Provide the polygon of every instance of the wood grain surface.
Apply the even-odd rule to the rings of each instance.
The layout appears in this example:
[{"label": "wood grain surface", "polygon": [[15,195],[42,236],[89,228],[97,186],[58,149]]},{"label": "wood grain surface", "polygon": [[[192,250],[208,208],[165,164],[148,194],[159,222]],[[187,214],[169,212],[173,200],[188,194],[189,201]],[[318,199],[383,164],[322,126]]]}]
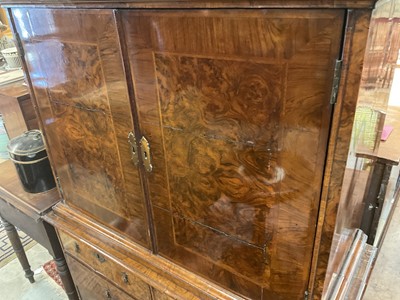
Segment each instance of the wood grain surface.
[{"label": "wood grain surface", "polygon": [[[328,152],[328,158],[325,171],[319,218],[318,223],[311,278],[315,278],[315,281],[311,279],[309,290],[313,292],[316,298],[321,298],[324,287],[325,279],[336,223],[343,224],[351,221],[344,218],[348,217],[351,218],[351,215],[344,213],[338,215],[338,210],[344,175],[350,142],[356,105],[358,97],[359,88],[361,77],[363,60],[368,33],[368,27],[371,14],[371,10],[358,10],[348,13],[345,39],[343,49],[344,54],[341,80],[337,104],[336,103],[333,117],[331,134]],[[342,201],[348,201],[344,197]]]},{"label": "wood grain surface", "polygon": [[[57,212],[81,225],[72,225],[55,217],[54,222],[75,234],[90,236],[91,243],[111,256],[117,257],[142,280],[151,286],[152,297],[163,299],[176,294],[189,299],[303,299],[306,291],[313,291],[316,298],[321,296],[334,228],[360,76],[370,10],[318,9],[237,9],[241,7],[317,7],[314,1],[283,1],[235,2],[235,9],[157,10],[62,9],[20,8],[18,4],[94,7],[189,8],[230,7],[234,2],[168,1],[144,2],[128,1],[116,2],[76,0],[68,3],[49,1],[15,1],[12,16],[22,40],[29,74],[55,173],[59,178],[65,202]],[[133,166],[127,136],[130,131],[135,132],[137,141],[144,135],[150,144],[153,172]],[[340,58],[344,50],[344,64],[338,102],[333,113],[330,98],[335,60]],[[319,7],[371,7],[373,1],[319,1]],[[153,224],[155,228],[153,254],[135,243],[150,249],[149,237]],[[347,31],[342,46],[343,28]]]},{"label": "wood grain surface", "polygon": [[111,284],[101,277],[92,273],[94,272],[73,258],[67,255],[66,259],[79,294],[81,299],[90,300],[108,299],[121,300],[136,300]]},{"label": "wood grain surface", "polygon": [[144,282],[127,268],[123,265],[119,264],[112,258],[108,254],[104,254],[102,249],[96,248],[81,240],[72,237],[59,229],[58,235],[63,246],[64,251],[76,259],[83,262],[97,273],[105,277],[130,295],[136,299],[145,300],[152,300],[150,286]]},{"label": "wood grain surface", "polygon": [[286,1],[278,0],[256,0],[252,1],[246,0],[238,0],[234,1],[228,0],[195,0],[180,0],[176,1],[164,0],[151,1],[145,0],[126,0],[120,1],[98,0],[67,0],[63,1],[55,0],[2,0],[0,3],[4,6],[16,6],[25,5],[41,6],[45,5],[49,7],[65,7],[76,8],[77,6],[83,8],[271,8],[280,8],[284,7],[291,8],[323,8],[372,8],[377,0],[359,0],[355,1],[345,0],[290,0]]},{"label": "wood grain surface", "polygon": [[148,232],[141,183],[137,169],[130,161],[130,148],[127,137],[133,126],[125,76],[112,11],[86,10],[74,11],[70,10],[26,9],[14,9],[13,16],[22,40],[27,59],[28,68],[51,154],[56,174],[59,178],[64,200],[87,214],[132,238],[144,246],[148,246]]},{"label": "wood grain surface", "polygon": [[97,222],[92,222],[83,215],[63,203],[59,203],[51,214],[46,216],[46,220],[54,226],[58,228],[68,235],[74,240],[81,244],[87,244],[100,251],[112,260],[116,262],[130,273],[133,274],[151,286],[153,291],[158,290],[157,296],[169,296],[173,299],[212,300],[240,300],[244,299],[236,294],[232,293],[209,281],[197,275],[158,255],[152,253],[139,245],[124,238],[105,228]]},{"label": "wood grain surface", "polygon": [[241,295],[255,299],[302,299],[307,288],[321,186],[331,109],[329,102],[334,62],[339,56],[340,41],[344,12],[339,10],[297,11],[272,10],[244,11],[190,11],[183,14],[173,10],[168,12],[126,11],[121,12],[135,91],[135,98],[142,133],[151,142],[154,170],[148,176],[150,196],[153,207],[159,254]]}]

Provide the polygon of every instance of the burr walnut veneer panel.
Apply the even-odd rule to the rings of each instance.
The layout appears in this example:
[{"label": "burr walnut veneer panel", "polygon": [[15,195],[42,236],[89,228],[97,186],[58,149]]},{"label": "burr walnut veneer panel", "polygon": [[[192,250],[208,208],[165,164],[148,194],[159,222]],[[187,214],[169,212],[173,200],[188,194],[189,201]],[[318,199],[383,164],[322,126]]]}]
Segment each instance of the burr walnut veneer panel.
[{"label": "burr walnut veneer panel", "polygon": [[235,11],[188,11],[183,14],[178,11],[126,11],[120,13],[123,23],[141,132],[151,142],[154,170],[147,177],[154,217],[159,254],[233,291],[253,299],[300,299],[307,287],[321,188],[331,111],[330,99],[333,69],[339,53],[344,14],[341,10],[312,10],[290,11],[279,10]]},{"label": "burr walnut veneer panel", "polygon": [[52,155],[53,166],[58,177],[64,200],[69,204],[74,206],[147,247],[149,243],[142,191],[138,170],[130,161],[130,150],[127,140],[127,135],[133,128],[129,99],[116,28],[112,11],[108,10],[80,10],[14,9],[13,13],[26,55],[28,68],[42,123]]}]

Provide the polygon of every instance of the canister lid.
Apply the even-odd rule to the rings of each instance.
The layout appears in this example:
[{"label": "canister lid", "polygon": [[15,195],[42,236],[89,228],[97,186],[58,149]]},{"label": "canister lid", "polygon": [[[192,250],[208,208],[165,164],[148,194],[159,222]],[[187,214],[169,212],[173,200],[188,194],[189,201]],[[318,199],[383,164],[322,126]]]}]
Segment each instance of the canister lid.
[{"label": "canister lid", "polygon": [[22,156],[27,156],[35,154],[45,149],[45,147],[41,131],[37,130],[30,130],[32,131],[27,131],[21,135],[10,140],[7,146],[9,153],[12,154]]}]

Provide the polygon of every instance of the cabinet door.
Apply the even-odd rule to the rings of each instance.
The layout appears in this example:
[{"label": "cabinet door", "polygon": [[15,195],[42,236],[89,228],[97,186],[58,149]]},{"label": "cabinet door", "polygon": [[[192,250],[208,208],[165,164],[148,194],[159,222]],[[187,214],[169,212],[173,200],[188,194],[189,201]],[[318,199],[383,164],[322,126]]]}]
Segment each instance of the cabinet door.
[{"label": "cabinet door", "polygon": [[24,48],[28,69],[44,130],[53,161],[54,167],[62,188],[62,193],[66,203],[79,209],[98,220],[127,235],[144,246],[148,246],[147,225],[141,184],[137,167],[133,165],[128,140],[128,133],[133,130],[130,103],[113,12],[109,10],[27,9],[13,9],[12,14]]},{"label": "cabinet door", "polygon": [[135,98],[142,133],[150,143],[153,171],[147,175],[159,254],[235,292],[253,299],[303,299],[308,282],[320,196],[331,113],[330,99],[335,61],[339,55],[344,16],[343,10],[195,10],[171,11],[120,11],[135,90]]}]

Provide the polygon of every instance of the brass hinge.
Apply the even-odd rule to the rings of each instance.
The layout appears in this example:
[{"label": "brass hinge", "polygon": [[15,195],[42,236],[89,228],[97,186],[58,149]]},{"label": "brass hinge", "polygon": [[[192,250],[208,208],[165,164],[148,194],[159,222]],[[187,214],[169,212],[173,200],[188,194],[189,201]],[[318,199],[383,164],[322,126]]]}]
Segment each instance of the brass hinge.
[{"label": "brass hinge", "polygon": [[306,291],[304,293],[304,300],[308,300],[309,298],[309,293],[310,292]]},{"label": "brass hinge", "polygon": [[332,89],[331,95],[330,104],[335,104],[337,100],[338,93],[340,81],[342,65],[342,60],[338,60],[338,58],[335,63],[334,73]]},{"label": "brass hinge", "polygon": [[63,190],[61,185],[60,180],[58,176],[56,176],[57,185],[62,198],[64,199]]}]

